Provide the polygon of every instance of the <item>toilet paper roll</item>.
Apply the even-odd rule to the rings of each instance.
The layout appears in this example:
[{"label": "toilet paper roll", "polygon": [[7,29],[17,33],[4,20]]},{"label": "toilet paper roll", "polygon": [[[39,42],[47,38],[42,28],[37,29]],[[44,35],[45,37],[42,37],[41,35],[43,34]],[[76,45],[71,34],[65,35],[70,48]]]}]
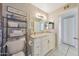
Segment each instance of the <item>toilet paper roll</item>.
[{"label": "toilet paper roll", "polygon": [[30,47],[31,46],[32,46],[33,43],[31,39],[29,42]]}]

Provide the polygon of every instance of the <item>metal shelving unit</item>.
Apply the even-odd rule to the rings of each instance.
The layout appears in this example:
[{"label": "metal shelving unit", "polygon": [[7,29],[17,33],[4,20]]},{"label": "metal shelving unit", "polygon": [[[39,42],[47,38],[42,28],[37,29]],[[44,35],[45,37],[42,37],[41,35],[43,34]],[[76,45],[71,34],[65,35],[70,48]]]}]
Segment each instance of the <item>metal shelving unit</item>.
[{"label": "metal shelving unit", "polygon": [[[3,30],[4,30],[5,35],[4,35],[5,42],[3,43],[3,42],[2,43],[4,47],[3,47],[3,49],[1,49],[2,51],[3,56],[7,56],[7,55],[10,55],[8,54],[8,48],[7,45],[5,45],[7,41],[12,41],[13,38],[16,38],[16,40],[19,40],[20,37],[25,37],[27,42],[27,37],[26,36],[27,36],[27,19],[26,16],[9,11],[8,11],[8,7],[7,7],[7,14],[6,17],[3,17],[3,19],[5,24],[3,25],[4,26],[4,29]],[[13,33],[13,31],[16,31],[16,30],[19,31],[21,30],[24,31],[24,34],[23,35],[14,35],[14,36],[11,36],[11,33]],[[16,25],[15,26],[14,25],[13,26],[11,26],[12,23],[16,23],[17,24],[17,26]],[[17,18],[16,15],[22,18],[23,17],[23,19]],[[27,53],[25,55],[27,55]],[[12,22],[12,23],[9,22]],[[13,8],[11,7],[11,8]],[[23,25],[23,24],[25,24]],[[26,47],[28,47],[26,46]],[[25,25],[25,26],[24,26]]]}]

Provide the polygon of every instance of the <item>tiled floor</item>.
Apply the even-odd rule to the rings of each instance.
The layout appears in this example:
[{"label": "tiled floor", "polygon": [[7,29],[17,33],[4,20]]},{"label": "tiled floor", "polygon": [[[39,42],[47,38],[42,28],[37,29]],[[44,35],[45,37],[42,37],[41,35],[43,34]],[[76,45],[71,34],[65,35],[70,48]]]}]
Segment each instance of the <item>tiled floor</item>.
[{"label": "tiled floor", "polygon": [[59,46],[53,53],[53,51],[48,55],[51,56],[78,56],[78,49],[71,46],[64,44],[63,44],[59,45]]}]

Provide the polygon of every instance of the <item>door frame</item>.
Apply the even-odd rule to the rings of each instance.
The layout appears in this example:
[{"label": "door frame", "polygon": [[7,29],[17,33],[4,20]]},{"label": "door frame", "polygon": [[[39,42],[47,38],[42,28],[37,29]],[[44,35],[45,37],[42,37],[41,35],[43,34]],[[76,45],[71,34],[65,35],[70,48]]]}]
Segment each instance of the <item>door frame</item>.
[{"label": "door frame", "polygon": [[[65,39],[65,38],[68,39],[67,37],[64,38],[63,34],[65,33],[63,32],[63,27],[65,24],[63,22],[67,20],[67,22],[69,22],[69,20],[66,19],[69,19],[69,18],[75,18],[75,19],[71,20],[72,21],[74,20],[76,23],[75,25],[79,25],[77,24],[76,13],[75,10],[70,11],[68,13],[66,13],[61,16],[61,42],[71,46],[70,46],[77,47],[77,46],[75,46],[75,44],[73,42],[75,42],[76,40],[74,39],[75,36],[74,37],[72,37],[71,41],[66,40],[66,42],[63,39]],[[72,44],[68,43],[67,42],[71,42]],[[77,29],[77,26],[76,29]],[[72,26],[73,26],[73,25]],[[75,28],[74,28],[75,29]],[[72,30],[72,29],[71,29]],[[76,30],[75,31],[76,31]],[[77,30],[78,31],[78,30]],[[77,32],[76,32],[77,33]],[[67,35],[68,36],[68,35]],[[73,36],[73,35],[72,36]],[[78,36],[77,36],[78,37]],[[69,39],[70,40],[70,39]]]},{"label": "door frame", "polygon": [[57,48],[59,44],[59,40],[61,40],[61,35],[60,37],[61,34],[60,29],[61,31],[60,27],[61,28],[60,24],[61,26],[61,20],[62,18],[61,17],[62,15],[67,13],[71,11],[75,11],[76,15],[76,18],[78,22],[78,57],[79,55],[79,8],[77,7],[76,7],[66,10],[65,11],[58,15],[58,20],[59,18],[58,22],[59,20],[58,25],[59,23],[58,28],[57,39],[58,37],[57,42]]}]

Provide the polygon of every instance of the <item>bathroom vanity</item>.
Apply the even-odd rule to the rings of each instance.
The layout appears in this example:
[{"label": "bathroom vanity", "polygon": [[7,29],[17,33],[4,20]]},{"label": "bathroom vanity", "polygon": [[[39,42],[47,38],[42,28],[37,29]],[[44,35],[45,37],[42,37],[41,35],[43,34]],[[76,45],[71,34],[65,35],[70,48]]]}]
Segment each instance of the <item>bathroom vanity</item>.
[{"label": "bathroom vanity", "polygon": [[50,53],[50,51],[55,49],[55,32],[53,31],[54,32],[50,32],[40,33],[32,34],[31,36],[31,40],[32,40],[31,45],[32,47],[31,48],[33,57],[34,56],[43,56],[48,54],[49,51]]}]

